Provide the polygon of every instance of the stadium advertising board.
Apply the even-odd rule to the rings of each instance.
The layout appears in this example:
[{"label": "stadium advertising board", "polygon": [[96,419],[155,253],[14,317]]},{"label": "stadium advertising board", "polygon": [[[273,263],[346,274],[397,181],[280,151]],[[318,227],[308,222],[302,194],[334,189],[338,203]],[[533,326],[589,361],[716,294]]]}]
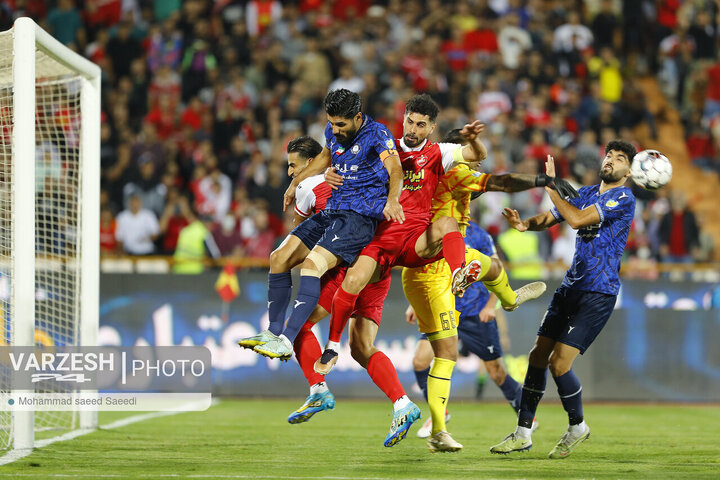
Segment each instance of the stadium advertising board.
[{"label": "stadium advertising board", "polygon": [[[244,272],[238,274],[239,296],[226,307],[216,291],[217,272],[198,275],[152,275],[108,274],[101,277],[100,345],[204,346],[209,350],[212,360],[213,394],[220,395],[305,397],[308,385],[294,359],[287,363],[268,359],[236,345],[238,339],[252,335],[267,326],[266,273]],[[720,312],[709,308],[714,285],[703,283],[645,282],[625,281],[614,313],[604,330],[575,369],[584,380],[583,393],[585,399],[619,400],[716,401],[720,396],[720,351],[713,347],[712,338],[720,338]],[[405,322],[406,301],[403,295],[398,271],[394,275],[376,345],[392,359],[406,391],[419,395],[412,370],[412,361],[417,335],[416,327]],[[526,366],[527,353],[532,346],[538,326],[557,282],[551,282],[544,296],[507,315],[510,346],[505,350],[505,360],[512,375],[522,380]],[[327,380],[334,393],[341,396],[382,397],[365,372],[350,356],[346,332],[338,364]],[[469,398],[475,397],[479,359],[460,356],[453,379],[453,396]],[[327,319],[314,329],[322,345],[327,340]],[[501,399],[500,390],[490,386],[485,389],[485,398]],[[557,398],[552,387],[547,397]]]}]

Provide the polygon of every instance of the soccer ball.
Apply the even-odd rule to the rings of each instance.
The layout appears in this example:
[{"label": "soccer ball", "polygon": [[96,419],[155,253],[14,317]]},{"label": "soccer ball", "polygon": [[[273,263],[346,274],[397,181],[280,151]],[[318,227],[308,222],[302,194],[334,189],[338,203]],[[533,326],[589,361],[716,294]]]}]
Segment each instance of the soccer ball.
[{"label": "soccer ball", "polygon": [[648,149],[638,152],[633,159],[631,169],[631,174],[634,182],[641,187],[647,190],[654,191],[667,184],[670,180],[672,176],[672,165],[667,157],[657,150]]}]

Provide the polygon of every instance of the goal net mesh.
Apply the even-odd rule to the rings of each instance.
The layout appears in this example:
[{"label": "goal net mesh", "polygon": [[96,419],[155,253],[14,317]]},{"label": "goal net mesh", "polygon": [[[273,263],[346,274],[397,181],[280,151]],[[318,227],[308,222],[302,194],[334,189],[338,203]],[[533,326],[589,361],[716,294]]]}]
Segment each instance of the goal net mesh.
[{"label": "goal net mesh", "polygon": [[[47,345],[79,345],[80,255],[78,238],[80,227],[80,184],[81,162],[80,153],[81,117],[80,104],[81,80],[79,75],[36,48],[35,75],[35,219],[12,218],[13,188],[25,188],[13,183],[12,161],[13,149],[13,31],[0,32],[0,265],[0,293],[3,323],[2,343],[10,344],[14,320],[11,291],[13,287],[12,252],[12,232],[16,222],[35,221],[35,343]],[[76,425],[76,412],[35,412],[35,430],[73,429]],[[9,448],[12,437],[11,413],[0,412],[0,448]],[[61,391],[55,385],[40,383],[35,392],[54,392]],[[4,374],[0,380],[4,391],[9,390],[9,377]]]}]

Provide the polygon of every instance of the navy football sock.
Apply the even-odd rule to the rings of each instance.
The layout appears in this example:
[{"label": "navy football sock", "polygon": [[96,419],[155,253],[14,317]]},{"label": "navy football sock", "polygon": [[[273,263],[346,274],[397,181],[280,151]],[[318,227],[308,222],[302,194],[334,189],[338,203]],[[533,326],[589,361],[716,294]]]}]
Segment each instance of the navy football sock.
[{"label": "navy football sock", "polygon": [[426,402],[428,398],[427,393],[427,384],[430,367],[423,370],[414,370],[414,372],[418,386],[422,390],[424,398],[425,398]]},{"label": "navy football sock", "polygon": [[321,283],[320,278],[312,276],[301,276],[298,294],[294,302],[292,311],[286,327],[283,333],[292,343],[295,339],[302,327],[309,318],[318,302],[321,291]]},{"label": "navy football sock", "polygon": [[569,417],[569,425],[575,425],[580,424],[583,420],[583,411],[581,394],[582,390],[582,385],[572,369],[562,375],[554,378],[562,404]]},{"label": "navy football sock", "polygon": [[281,273],[269,273],[268,278],[268,314],[270,323],[269,329],[273,334],[278,335],[282,332],[286,317],[285,317],[288,305],[291,299],[292,283],[290,271]]},{"label": "navy football sock", "polygon": [[504,381],[502,385],[499,386],[504,396],[511,406],[516,412],[519,412],[522,392],[522,388],[520,384],[516,381],[508,374],[507,374]]},{"label": "navy football sock", "polygon": [[529,365],[522,389],[520,408],[518,419],[518,425],[527,428],[532,428],[533,420],[540,400],[543,396],[546,384],[546,374],[547,368],[539,368]]}]

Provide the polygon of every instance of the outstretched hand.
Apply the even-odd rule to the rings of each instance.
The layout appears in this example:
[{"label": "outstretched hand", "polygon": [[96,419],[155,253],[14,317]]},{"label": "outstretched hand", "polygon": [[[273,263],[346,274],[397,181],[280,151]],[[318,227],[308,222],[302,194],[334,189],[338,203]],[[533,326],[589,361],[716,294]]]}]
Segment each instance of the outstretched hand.
[{"label": "outstretched hand", "polygon": [[510,226],[520,232],[528,231],[528,225],[522,221],[517,210],[505,208],[502,213],[502,214]]},{"label": "outstretched hand", "polygon": [[467,124],[461,129],[459,133],[464,138],[469,141],[473,141],[477,136],[483,132],[485,125],[479,120],[475,120],[473,123]]},{"label": "outstretched hand", "polygon": [[555,172],[555,168],[554,159],[551,155],[547,155],[547,159],[545,163],[545,172],[548,176],[552,177],[556,176]]}]

